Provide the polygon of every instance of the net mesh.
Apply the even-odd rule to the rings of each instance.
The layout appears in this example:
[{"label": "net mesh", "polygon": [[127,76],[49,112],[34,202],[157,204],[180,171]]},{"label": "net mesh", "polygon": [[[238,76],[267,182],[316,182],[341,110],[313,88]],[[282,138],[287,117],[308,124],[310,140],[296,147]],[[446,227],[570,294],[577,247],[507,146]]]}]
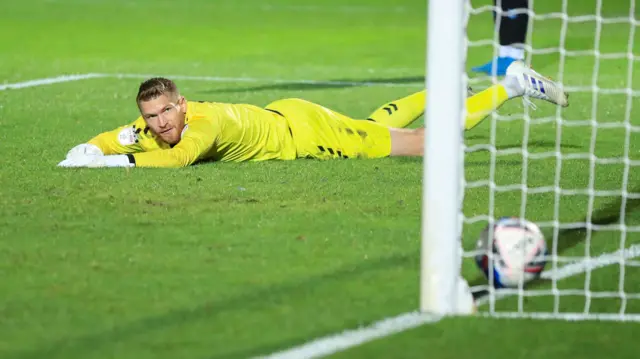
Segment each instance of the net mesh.
[{"label": "net mesh", "polygon": [[[549,252],[547,264],[541,278],[521,288],[496,289],[483,277],[471,278],[472,289],[479,294],[480,311],[485,315],[499,317],[523,317],[568,319],[631,320],[640,321],[640,213],[640,178],[637,174],[640,163],[640,116],[632,111],[638,107],[640,94],[639,76],[640,56],[634,55],[635,35],[638,24],[635,0],[611,2],[596,0],[529,1],[529,8],[504,13],[500,4],[474,2],[467,2],[467,62],[498,57],[499,35],[494,25],[493,12],[499,27],[502,16],[528,13],[529,20],[525,50],[525,62],[562,85],[570,95],[570,107],[563,108],[535,100],[510,102],[492,114],[481,126],[465,134],[463,233],[464,238],[477,237],[483,228],[504,216],[520,217],[536,223],[544,232]],[[499,82],[500,77],[466,74],[466,82],[475,89]],[[466,247],[464,266],[474,266],[475,247]]]}]

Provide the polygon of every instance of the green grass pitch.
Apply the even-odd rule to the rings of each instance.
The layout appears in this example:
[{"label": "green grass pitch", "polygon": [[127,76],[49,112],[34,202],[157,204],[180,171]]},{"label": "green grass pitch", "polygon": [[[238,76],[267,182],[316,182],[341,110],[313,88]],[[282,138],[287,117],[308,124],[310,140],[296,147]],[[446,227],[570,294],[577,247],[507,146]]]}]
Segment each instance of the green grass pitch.
[{"label": "green grass pitch", "polygon": [[[130,122],[137,116],[134,98],[140,79],[105,77],[0,92],[0,359],[69,358],[247,358],[289,348],[303,342],[417,309],[418,297],[422,161],[415,159],[275,162],[244,164],[207,164],[179,170],[68,170],[55,168],[68,149],[102,131]],[[151,74],[266,79],[257,82],[177,80],[188,99],[265,104],[283,97],[302,97],[355,117],[364,117],[381,104],[423,88],[425,71],[426,0],[333,0],[227,0],[205,1],[34,0],[2,2],[0,17],[0,82],[13,83],[68,74]],[[511,320],[474,317],[449,319],[369,343],[335,355],[340,358],[637,358],[637,323]],[[569,108],[561,110],[540,101],[528,128],[523,120],[524,106],[516,99],[499,110],[500,121],[487,121],[465,135],[468,146],[494,143],[499,150],[526,148],[530,155],[498,153],[493,177],[498,187],[526,182],[532,189],[556,184],[557,159],[535,157],[560,147],[564,154],[593,152],[602,159],[625,156],[626,128],[576,126],[595,117],[601,124],[622,123],[629,108],[631,124],[640,126],[638,98],[620,94],[572,92]],[[561,221],[640,225],[639,201],[629,199],[621,219],[619,196],[561,195],[556,203],[555,193],[529,193],[524,203],[521,189],[491,193],[486,185],[466,190],[464,210],[466,217],[519,215],[524,208],[527,218],[538,222]],[[630,23],[600,24],[594,21],[564,23],[558,17],[533,21],[532,42],[537,50],[564,45],[567,51],[588,51],[598,44],[601,54],[639,51],[638,36],[630,39]],[[629,81],[627,59],[600,59],[597,74],[593,54],[566,57],[562,82],[575,87],[624,88],[640,91],[640,65],[635,60]],[[624,163],[592,165],[588,158],[562,160],[559,181],[563,189],[623,190]],[[593,256],[621,248],[620,232],[569,230],[558,233],[558,244],[564,256],[584,256],[586,240]],[[583,274],[559,282],[559,289],[619,291],[619,265],[594,270],[588,282]],[[466,179],[470,182],[489,180],[492,157],[488,151],[476,151],[466,156]],[[491,37],[491,13],[471,16],[468,33],[473,41]],[[533,68],[558,79],[560,54],[534,54]],[[526,312],[553,312],[554,297],[529,297],[523,304]],[[620,311],[620,299],[594,298],[588,303],[590,312],[613,313]],[[602,15],[629,17],[629,1],[603,1]],[[558,308],[564,312],[584,312],[585,296],[561,296]],[[595,14],[596,0],[568,0],[570,15]],[[640,270],[627,266],[623,290],[640,294]],[[484,46],[469,49],[467,69],[490,58],[493,48]],[[331,81],[396,83],[393,87],[299,83],[301,79]],[[470,250],[485,222],[480,221],[464,226],[464,246]],[[535,0],[535,10],[541,14],[562,11],[561,1]],[[632,161],[640,160],[640,134],[631,132],[627,155]],[[473,284],[484,283],[472,262],[466,259],[462,272]],[[627,191],[638,193],[640,177],[637,167],[630,166]],[[498,302],[497,310],[518,310],[517,299]],[[628,313],[640,313],[640,299],[626,302]],[[638,233],[627,233],[625,247],[640,243]],[[567,121],[560,128],[550,119],[558,115]],[[548,239],[554,238],[550,228],[544,228]],[[475,7],[491,3],[473,1]]]}]

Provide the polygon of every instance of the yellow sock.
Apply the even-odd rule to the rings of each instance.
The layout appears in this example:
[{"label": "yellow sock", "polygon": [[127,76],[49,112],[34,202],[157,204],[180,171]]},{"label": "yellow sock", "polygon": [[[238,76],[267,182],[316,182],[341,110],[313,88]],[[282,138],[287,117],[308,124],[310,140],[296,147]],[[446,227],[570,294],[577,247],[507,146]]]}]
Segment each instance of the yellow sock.
[{"label": "yellow sock", "polygon": [[406,127],[423,115],[425,109],[426,93],[426,89],[398,100],[383,105],[370,115],[367,119],[374,121],[393,128],[402,128]]},{"label": "yellow sock", "polygon": [[470,97],[466,101],[467,115],[465,121],[465,130],[469,130],[476,126],[492,112],[497,109],[509,99],[509,97],[503,85],[498,84],[490,87]]},{"label": "yellow sock", "polygon": [[[380,123],[393,128],[402,128],[406,127],[423,115],[425,106],[426,96],[426,89],[403,98],[384,105],[371,114],[367,119]],[[497,109],[509,99],[506,89],[500,84],[496,84],[466,99],[467,115],[465,121],[465,130],[469,130],[476,126],[492,112]]]}]

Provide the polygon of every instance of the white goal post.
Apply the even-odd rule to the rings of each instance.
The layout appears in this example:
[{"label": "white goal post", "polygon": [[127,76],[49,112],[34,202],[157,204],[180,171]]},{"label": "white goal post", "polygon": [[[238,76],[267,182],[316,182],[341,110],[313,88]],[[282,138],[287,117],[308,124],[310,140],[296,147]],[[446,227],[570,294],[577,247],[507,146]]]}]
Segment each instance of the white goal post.
[{"label": "white goal post", "polygon": [[[428,93],[426,102],[425,123],[426,131],[423,181],[421,273],[420,306],[421,311],[442,315],[454,314],[456,310],[455,306],[456,282],[461,260],[460,244],[457,240],[461,227],[460,206],[462,167],[462,136],[466,87],[463,83],[464,62],[464,0],[428,0],[427,68],[426,85]],[[436,87],[438,91],[428,91]]]},{"label": "white goal post", "polygon": [[[488,119],[490,130],[476,137],[475,142],[465,143],[463,123],[466,111],[467,84],[476,80],[467,75],[467,56],[474,47],[492,47],[491,57],[496,57],[500,46],[498,32],[488,14],[495,12],[497,26],[503,13],[499,0],[496,7],[488,0],[428,0],[425,126],[425,151],[423,172],[421,234],[420,311],[443,316],[463,314],[456,306],[456,287],[463,263],[475,254],[462,248],[461,237],[467,227],[494,223],[500,217],[513,216],[531,220],[541,228],[547,241],[548,260],[541,280],[531,287],[496,290],[486,281],[476,287],[486,294],[477,302],[482,315],[496,317],[583,320],[640,321],[640,216],[635,213],[636,224],[626,219],[635,208],[640,207],[640,113],[634,116],[634,107],[640,109],[640,46],[635,34],[640,25],[636,11],[636,0],[609,2],[602,0],[529,0],[529,9],[516,11],[529,13],[529,25],[525,47],[525,62],[529,64],[549,54],[554,60],[539,61],[554,70],[549,75],[571,94],[571,107],[566,110],[544,106],[542,117],[524,105],[518,113],[492,113]],[[471,156],[486,156],[486,172],[478,171],[484,177],[465,178],[465,159]],[[464,213],[463,199],[476,190],[483,193],[486,207],[473,213]],[[467,34],[467,27],[475,15],[484,15],[485,26],[495,30],[479,40],[474,32]],[[519,136],[506,145],[500,139],[506,135],[498,128],[504,125]],[[529,145],[532,136],[541,139],[540,130],[547,131],[543,146]],[[531,176],[533,166],[546,169],[543,181]],[[611,219],[602,220],[598,214],[607,206],[613,206]],[[548,210],[530,210],[531,203],[540,203],[542,195]],[[569,176],[581,176],[584,183],[576,188],[566,172],[573,171]],[[607,151],[599,152],[601,141],[611,138]],[[616,48],[606,34],[622,39]],[[480,235],[479,231],[463,241],[468,245]],[[498,213],[496,207],[509,208],[514,213]],[[570,247],[567,242],[577,233],[582,234]],[[499,78],[485,76],[483,81],[495,83]],[[578,207],[582,215],[567,216],[566,212],[577,212]],[[576,110],[576,98],[584,105]],[[567,139],[577,142],[565,148]],[[518,159],[505,164],[507,156]],[[505,197],[514,202],[504,206]],[[590,36],[592,41],[575,41]],[[473,279],[482,277],[478,269]],[[539,165],[546,160],[552,165]]]}]

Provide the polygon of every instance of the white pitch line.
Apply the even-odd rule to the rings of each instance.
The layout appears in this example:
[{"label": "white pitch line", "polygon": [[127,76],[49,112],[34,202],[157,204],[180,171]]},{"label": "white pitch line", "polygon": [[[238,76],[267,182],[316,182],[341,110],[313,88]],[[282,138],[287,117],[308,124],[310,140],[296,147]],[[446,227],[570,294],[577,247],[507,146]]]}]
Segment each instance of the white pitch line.
[{"label": "white pitch line", "polygon": [[75,81],[87,79],[104,77],[106,75],[94,73],[89,73],[87,74],[67,75],[63,75],[55,77],[38,79],[15,83],[3,84],[0,85],[0,91],[12,89],[19,89],[59,83]]},{"label": "white pitch line", "polygon": [[[366,327],[346,331],[325,337],[319,338],[295,347],[281,351],[259,358],[266,359],[294,359],[303,358],[308,359],[321,357],[333,354],[362,344],[376,339],[381,338],[420,326],[424,324],[436,322],[441,318],[417,312],[410,312],[376,322]],[[611,253],[606,253],[594,258],[590,258],[563,266],[554,271],[546,271],[542,274],[542,278],[549,279],[554,278],[558,280],[616,263],[622,258],[628,259],[640,256],[640,245],[634,245],[628,248]],[[584,318],[603,319],[611,319],[617,315],[595,315],[582,317]],[[477,305],[482,307],[489,300],[485,297],[477,301]],[[495,300],[503,299],[508,296],[496,293]],[[567,319],[571,319],[574,317],[568,314]]]},{"label": "white pitch line", "polygon": [[23,82],[6,84],[0,85],[0,91],[33,87],[51,84],[75,81],[96,78],[140,79],[144,79],[161,76],[175,80],[198,81],[228,83],[254,83],[277,84],[300,84],[324,86],[369,87],[423,87],[424,83],[406,83],[359,81],[342,81],[299,79],[264,78],[254,77],[229,77],[207,76],[171,75],[145,74],[123,73],[110,74],[106,73],[90,73],[86,74],[66,75],[49,78],[37,79]]},{"label": "white pitch line", "polygon": [[427,323],[437,322],[440,318],[432,315],[415,312],[410,312],[376,322],[369,326],[357,329],[344,331],[344,332],[318,339],[303,345],[286,350],[281,352],[277,352],[260,358],[265,359],[285,359],[316,358],[336,353],[372,340],[417,327]]},{"label": "white pitch line", "polygon": [[[618,263],[621,259],[624,260],[635,258],[640,256],[640,245],[633,245],[628,248],[622,249],[609,253],[605,253],[597,257],[584,259],[553,270],[553,269],[544,271],[541,275],[541,279],[552,280],[561,280],[592,270],[604,267],[609,265]],[[497,301],[515,295],[513,292],[507,293],[496,292],[493,300]],[[490,296],[486,296],[477,300],[477,306],[482,306],[490,301]],[[491,317],[497,313],[490,313]]]},{"label": "white pitch line", "polygon": [[577,262],[569,264],[555,270],[547,270],[541,274],[541,279],[560,280],[585,272],[617,263],[621,260],[625,260],[635,258],[640,256],[640,245],[633,245],[628,248],[623,249],[610,253],[603,254],[597,257],[587,258]]}]

